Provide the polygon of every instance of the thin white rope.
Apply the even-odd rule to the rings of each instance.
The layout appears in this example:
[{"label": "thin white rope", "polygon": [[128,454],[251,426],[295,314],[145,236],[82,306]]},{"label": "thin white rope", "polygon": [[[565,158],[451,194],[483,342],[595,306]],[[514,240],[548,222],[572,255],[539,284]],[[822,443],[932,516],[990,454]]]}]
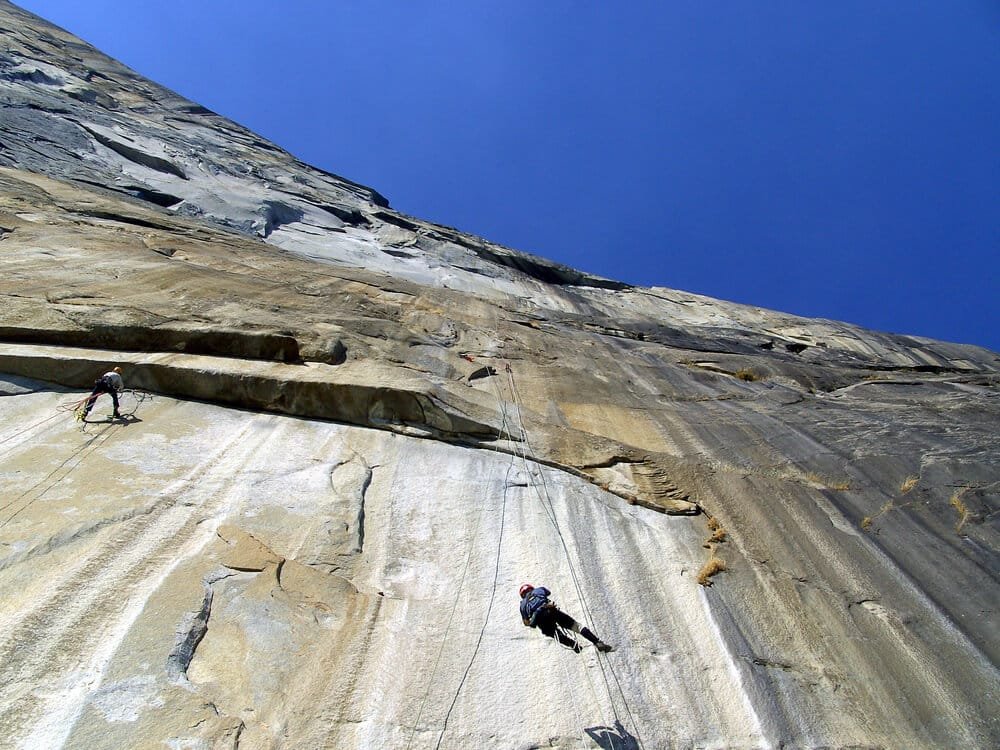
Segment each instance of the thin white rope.
[{"label": "thin white rope", "polygon": [[[567,544],[560,528],[544,471],[540,470],[539,475],[545,498],[538,494],[540,501],[547,505],[551,520],[555,528],[569,565],[572,580],[585,616],[589,623],[596,622],[588,605]],[[635,737],[640,748],[644,747],[639,733],[638,726],[632,713],[618,677],[612,665],[599,658],[598,662],[615,718],[621,724],[614,695],[607,676],[609,670],[616,684],[618,691],[635,733]],[[534,450],[531,445],[527,430],[523,421],[523,404],[516,385],[510,363],[505,361],[505,369],[507,373],[521,436],[527,449],[534,457]]]}]

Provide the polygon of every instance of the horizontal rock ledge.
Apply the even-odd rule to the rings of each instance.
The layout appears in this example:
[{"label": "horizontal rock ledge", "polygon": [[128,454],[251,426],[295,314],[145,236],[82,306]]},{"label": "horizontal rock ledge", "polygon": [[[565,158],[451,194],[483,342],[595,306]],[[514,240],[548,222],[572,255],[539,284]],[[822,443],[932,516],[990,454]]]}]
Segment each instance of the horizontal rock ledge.
[{"label": "horizontal rock ledge", "polygon": [[[328,420],[476,447],[485,444],[500,452],[518,455],[525,450],[515,446],[526,438],[511,423],[501,424],[501,411],[491,396],[471,388],[466,392],[479,404],[412,375],[408,370],[376,362],[353,362],[338,366],[312,362],[293,364],[166,352],[150,353],[25,344],[0,344],[0,371],[88,391],[97,377],[116,366],[121,366],[126,386],[174,397],[312,419]],[[534,446],[539,453],[525,458],[576,475],[629,502],[672,515],[698,514],[701,508],[676,486],[644,475],[656,474],[656,460],[630,447],[588,433],[550,426],[558,436],[552,445]],[[606,468],[593,468],[618,456],[635,454],[636,467],[620,467],[609,474]]]},{"label": "horizontal rock ledge", "polygon": [[34,345],[0,344],[0,371],[76,388],[89,389],[98,376],[115,366],[122,366],[126,386],[177,397],[307,418],[328,420],[460,442],[492,441],[500,437],[499,411],[494,404],[479,404],[464,400],[423,380],[416,380],[405,370],[374,362],[337,366],[315,363],[291,364],[174,353],[144,353]]}]

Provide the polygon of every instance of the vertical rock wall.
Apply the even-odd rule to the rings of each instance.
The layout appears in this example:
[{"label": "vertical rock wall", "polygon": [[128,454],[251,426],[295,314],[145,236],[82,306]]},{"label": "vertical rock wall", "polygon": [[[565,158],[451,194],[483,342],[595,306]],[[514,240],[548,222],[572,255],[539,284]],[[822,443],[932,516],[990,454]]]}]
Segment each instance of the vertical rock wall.
[{"label": "vertical rock wall", "polygon": [[[766,747],[991,748],[998,745],[998,448],[1000,357],[994,352],[778,313],[665,289],[633,289],[395,212],[376,191],[306,166],[250,132],[151,83],[69,35],[0,0],[0,633],[0,748],[39,748],[762,748]],[[520,624],[515,587],[527,580],[550,587],[560,605],[619,647],[615,654],[572,653]],[[117,363],[131,388],[122,421],[73,422],[72,410],[95,377]]]}]

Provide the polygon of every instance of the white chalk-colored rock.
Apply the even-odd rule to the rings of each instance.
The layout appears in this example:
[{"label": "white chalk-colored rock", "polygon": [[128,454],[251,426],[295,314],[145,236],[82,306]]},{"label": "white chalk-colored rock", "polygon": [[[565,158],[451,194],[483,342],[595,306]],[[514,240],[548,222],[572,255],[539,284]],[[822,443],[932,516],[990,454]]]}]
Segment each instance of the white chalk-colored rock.
[{"label": "white chalk-colored rock", "polygon": [[[4,410],[24,432],[4,431],[6,458],[1,492],[9,499],[1,530],[0,589],[18,594],[7,602],[0,622],[5,735],[14,747],[58,747],[132,746],[213,741],[239,723],[248,746],[359,747],[522,747],[560,737],[560,747],[592,747],[586,733],[619,721],[633,736],[710,743],[741,736],[750,745],[766,741],[735,656],[727,651],[703,588],[691,584],[702,541],[699,523],[620,503],[591,484],[508,454],[287,417],[251,414],[157,397],[136,407],[134,421],[79,425],[57,407],[73,399],[68,394],[41,392],[5,397]],[[604,658],[590,647],[578,656],[520,624],[516,588],[525,579],[549,586],[558,602],[620,648]],[[212,594],[203,635],[183,668],[175,668],[176,653],[206,600]],[[41,450],[63,459],[56,466],[36,458]]]}]

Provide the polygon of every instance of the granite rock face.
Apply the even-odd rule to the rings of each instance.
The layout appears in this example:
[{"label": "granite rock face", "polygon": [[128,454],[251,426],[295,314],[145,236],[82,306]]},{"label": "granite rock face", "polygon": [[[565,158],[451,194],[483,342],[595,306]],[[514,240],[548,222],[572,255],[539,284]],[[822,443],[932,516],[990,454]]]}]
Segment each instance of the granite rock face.
[{"label": "granite rock face", "polygon": [[[1000,356],[984,349],[896,335],[598,278],[394,211],[376,191],[310,167],[246,130],[142,78],[65,32],[0,0],[0,590],[0,748],[535,748],[994,747],[1000,744],[997,505],[1000,500]],[[565,650],[519,622],[516,587],[526,579],[549,587],[561,605],[620,648],[609,656]],[[125,371],[124,421],[76,423],[71,412],[95,377],[115,364]]]}]

